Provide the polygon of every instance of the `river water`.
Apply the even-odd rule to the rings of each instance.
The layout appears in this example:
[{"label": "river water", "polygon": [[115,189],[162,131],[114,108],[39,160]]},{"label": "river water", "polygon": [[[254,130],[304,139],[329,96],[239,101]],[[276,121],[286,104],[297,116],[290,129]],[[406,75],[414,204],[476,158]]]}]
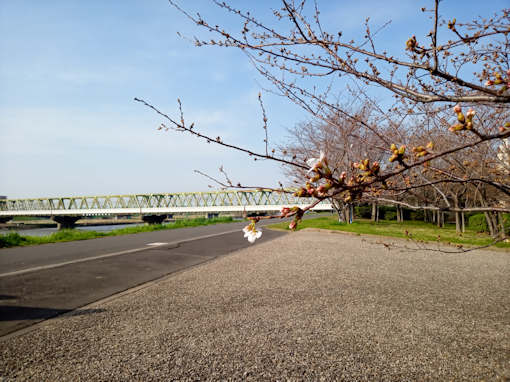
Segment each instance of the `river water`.
[{"label": "river water", "polygon": [[[57,232],[57,227],[47,227],[45,228],[23,229],[9,229],[11,230],[4,229],[0,229],[0,234],[6,234],[12,232],[16,232],[24,236],[45,236]],[[109,225],[87,226],[79,226],[75,228],[83,231],[95,231],[106,232],[118,229],[127,227],[144,225],[144,223],[140,223],[136,224],[121,224]]]}]

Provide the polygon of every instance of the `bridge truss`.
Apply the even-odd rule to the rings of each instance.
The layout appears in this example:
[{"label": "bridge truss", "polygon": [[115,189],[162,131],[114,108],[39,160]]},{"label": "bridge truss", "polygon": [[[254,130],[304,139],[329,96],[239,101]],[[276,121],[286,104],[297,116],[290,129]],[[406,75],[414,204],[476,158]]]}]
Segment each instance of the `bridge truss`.
[{"label": "bridge truss", "polygon": [[[12,199],[0,200],[0,216],[47,216],[70,215],[78,216],[105,215],[153,214],[194,213],[248,212],[271,212],[278,211],[285,207],[299,206],[304,207],[312,203],[313,198],[299,198],[287,193],[264,190],[231,190],[225,191],[174,193],[122,195],[94,196],[60,197],[50,198]],[[324,200],[312,209],[318,211],[332,209],[331,204]]]}]

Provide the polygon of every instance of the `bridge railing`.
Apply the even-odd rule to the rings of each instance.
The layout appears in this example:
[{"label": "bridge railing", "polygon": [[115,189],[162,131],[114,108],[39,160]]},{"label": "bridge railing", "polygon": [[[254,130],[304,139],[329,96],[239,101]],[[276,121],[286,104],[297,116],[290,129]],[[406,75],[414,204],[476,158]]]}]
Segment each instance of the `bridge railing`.
[{"label": "bridge railing", "polygon": [[[221,191],[199,192],[147,194],[121,195],[87,196],[17,199],[8,199],[0,200],[0,216],[14,215],[68,215],[72,214],[85,215],[116,214],[157,213],[213,212],[256,211],[276,211],[285,206],[306,206],[313,202],[313,198],[297,198],[290,193],[278,192],[266,190],[236,190],[234,191]],[[323,201],[316,206],[314,210],[331,210],[330,202]]]}]

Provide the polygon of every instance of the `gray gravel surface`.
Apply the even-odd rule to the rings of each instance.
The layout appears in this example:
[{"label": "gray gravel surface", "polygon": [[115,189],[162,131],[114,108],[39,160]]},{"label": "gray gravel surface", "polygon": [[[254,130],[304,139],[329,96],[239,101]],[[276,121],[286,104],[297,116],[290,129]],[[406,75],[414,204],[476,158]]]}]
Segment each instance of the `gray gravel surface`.
[{"label": "gray gravel surface", "polygon": [[507,380],[510,376],[510,254],[506,252],[476,251],[462,254],[452,254],[397,248],[406,243],[388,239],[399,244],[388,251],[377,239],[330,233],[302,231],[240,251],[212,262],[192,268],[116,298],[98,302],[40,325],[28,333],[0,340],[0,374],[6,380],[68,381],[87,380],[121,381],[132,380],[344,380],[350,381],[396,380]]}]

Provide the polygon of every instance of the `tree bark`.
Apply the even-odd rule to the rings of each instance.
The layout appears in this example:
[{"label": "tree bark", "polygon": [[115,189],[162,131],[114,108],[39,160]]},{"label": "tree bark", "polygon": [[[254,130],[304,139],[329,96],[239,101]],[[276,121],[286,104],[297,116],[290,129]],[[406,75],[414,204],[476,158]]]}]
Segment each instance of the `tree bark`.
[{"label": "tree bark", "polygon": [[371,219],[372,221],[377,223],[379,220],[379,207],[377,202],[373,202],[372,204],[372,208]]},{"label": "tree bark", "polygon": [[440,211],[437,211],[437,217],[436,222],[437,220],[437,225],[440,229],[441,228],[444,226],[444,212]]},{"label": "tree bark", "polygon": [[490,212],[484,212],[484,213],[486,220],[487,225],[489,230],[489,234],[492,236],[494,236],[494,229],[491,217],[490,216]]},{"label": "tree bark", "polygon": [[502,213],[498,212],[497,213],[497,217],[499,225],[499,234],[500,238],[504,239],[506,235],[505,236],[505,231],[503,217]]},{"label": "tree bark", "polygon": [[345,221],[344,206],[344,204],[337,201],[333,199],[332,202],[332,204],[338,216],[338,220],[340,223]]}]

